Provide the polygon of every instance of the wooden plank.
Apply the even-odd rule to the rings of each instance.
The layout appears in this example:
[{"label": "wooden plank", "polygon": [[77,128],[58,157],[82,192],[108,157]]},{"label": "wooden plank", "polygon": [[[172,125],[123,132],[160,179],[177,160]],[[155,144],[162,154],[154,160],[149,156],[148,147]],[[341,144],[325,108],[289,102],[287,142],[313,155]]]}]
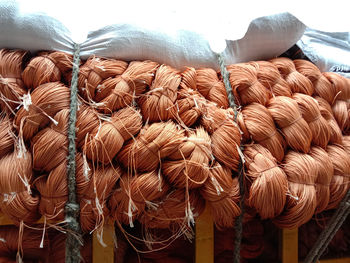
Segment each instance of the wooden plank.
[{"label": "wooden plank", "polygon": [[14,225],[13,221],[8,218],[8,217],[1,213],[0,216],[0,225]]},{"label": "wooden plank", "polygon": [[283,229],[282,232],[282,263],[298,263],[298,229]]},{"label": "wooden plank", "polygon": [[103,233],[103,242],[105,243],[106,247],[102,246],[100,242],[99,241],[96,231],[93,234],[93,245],[92,243],[93,249],[93,261],[91,262],[96,263],[102,262],[107,263],[114,263],[114,239],[113,241],[114,233],[114,225],[112,224],[108,224],[104,226]]},{"label": "wooden plank", "polygon": [[196,248],[195,255],[195,259],[196,263],[214,263],[214,228],[213,219],[210,208],[207,203],[204,211],[198,218],[195,225],[196,227],[196,235],[195,242],[196,240],[195,247]]}]

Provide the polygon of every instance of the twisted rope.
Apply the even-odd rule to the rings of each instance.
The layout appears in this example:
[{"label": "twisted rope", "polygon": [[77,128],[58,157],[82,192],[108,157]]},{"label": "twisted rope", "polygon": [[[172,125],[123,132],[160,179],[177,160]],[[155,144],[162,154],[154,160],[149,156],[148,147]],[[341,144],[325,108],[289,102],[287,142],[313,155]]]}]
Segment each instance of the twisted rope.
[{"label": "twisted rope", "polygon": [[[241,244],[243,228],[244,204],[245,195],[244,180],[244,157],[240,152],[240,159],[238,172],[238,176],[240,191],[240,205],[241,213],[236,219],[234,228],[235,230],[234,251],[233,252],[234,259],[234,263],[240,263],[240,256]],[[229,73],[226,68],[223,55],[221,52],[218,56],[218,60],[220,67],[221,73],[225,87],[230,107],[234,110],[234,120],[236,121],[238,113],[238,109],[236,105],[234,96],[232,92],[232,88],[229,79]],[[238,148],[239,151],[243,150],[242,148]]]},{"label": "twisted rope", "polygon": [[313,247],[308,254],[304,261],[306,263],[312,263],[317,262],[326,249],[336,233],[344,222],[350,213],[350,189],[347,193],[343,199],[339,206],[328,223],[326,227],[322,232]]},{"label": "twisted rope", "polygon": [[70,101],[70,110],[68,132],[68,143],[69,141],[68,150],[69,151],[68,158],[67,172],[68,194],[68,201],[65,208],[65,219],[67,223],[66,255],[66,263],[75,263],[80,262],[80,249],[81,243],[79,219],[79,204],[77,203],[76,192],[76,164],[75,160],[76,152],[76,146],[75,142],[76,134],[76,124],[77,102],[77,91],[80,56],[80,44],[74,44],[74,51],[72,75]]},{"label": "twisted rope", "polygon": [[234,115],[235,122],[237,117],[238,112],[234,97],[233,93],[232,92],[232,88],[229,79],[229,74],[226,68],[224,58],[222,53],[218,54],[218,60],[220,67],[221,73],[225,87],[229,103],[230,107],[234,110],[235,117]]}]

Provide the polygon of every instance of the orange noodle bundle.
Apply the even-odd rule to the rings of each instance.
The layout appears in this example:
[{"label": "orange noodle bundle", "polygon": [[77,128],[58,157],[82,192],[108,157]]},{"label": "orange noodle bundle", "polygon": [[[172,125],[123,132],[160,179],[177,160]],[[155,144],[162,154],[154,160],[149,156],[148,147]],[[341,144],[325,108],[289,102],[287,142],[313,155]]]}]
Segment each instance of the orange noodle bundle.
[{"label": "orange noodle bundle", "polygon": [[337,97],[338,100],[344,100],[349,101],[350,97],[350,79],[342,76],[343,75],[338,74],[339,77],[342,78],[342,84],[341,82],[340,92]]},{"label": "orange noodle bundle", "polygon": [[[348,121],[350,118],[350,100],[347,101],[348,116]],[[348,129],[344,131],[345,136],[346,135],[350,135],[350,127],[347,127]]]},{"label": "orange noodle bundle", "polygon": [[299,110],[302,116],[308,124],[312,134],[312,143],[323,148],[326,147],[330,139],[330,128],[325,118],[321,114],[317,101],[311,97],[300,93],[294,93],[293,98],[298,104]]},{"label": "orange noodle bundle", "polygon": [[343,136],[342,139],[342,144],[345,150],[348,154],[349,156],[350,154],[350,136]]},{"label": "orange noodle bundle", "polygon": [[265,87],[258,79],[258,72],[257,68],[251,65],[247,64],[235,64],[227,67],[230,74],[230,81],[232,88],[233,93],[235,97],[238,101],[240,105],[247,105],[253,102],[259,103],[263,105],[266,105],[271,96],[271,92],[270,89]]},{"label": "orange noodle bundle", "polygon": [[284,171],[287,176],[289,187],[289,191],[284,211],[274,219],[274,223],[278,226],[284,228],[296,228],[310,220],[314,214],[317,204],[315,182],[318,175],[318,169],[323,168],[318,166],[317,161],[309,155],[292,151],[289,151],[286,155],[284,161]]},{"label": "orange noodle bundle", "polygon": [[260,144],[269,150],[270,153],[276,158],[278,162],[282,161],[284,157],[284,152],[286,147],[286,143],[283,138],[281,134],[278,132],[274,122],[268,110],[263,105],[256,103],[252,103],[251,105],[245,106],[239,114],[237,118],[237,122],[243,134],[242,134],[245,141],[253,140],[255,142]]},{"label": "orange noodle bundle", "polygon": [[335,145],[328,145],[326,150],[333,164],[334,174],[330,183],[330,199],[328,205],[326,209],[331,209],[336,208],[346,194],[350,186],[350,155],[346,151],[341,145],[333,144]]},{"label": "orange noodle bundle", "polygon": [[297,71],[293,62],[293,61],[288,58],[282,57],[281,57],[270,60],[278,69],[283,78],[285,79],[291,89],[292,93],[302,93],[310,96],[314,93],[314,88],[311,81],[306,77]]},{"label": "orange noodle bundle", "polygon": [[328,80],[331,83],[332,87],[328,92],[330,92],[329,96],[331,100],[324,98],[325,99],[332,105],[335,101],[336,100],[346,100],[350,99],[350,89],[349,80],[346,78],[336,73],[332,72],[324,72],[323,74]]},{"label": "orange noodle bundle", "polygon": [[142,118],[138,110],[137,110],[132,107],[126,107],[112,114],[111,118],[109,120],[105,120],[100,126],[95,127],[91,134],[88,138],[87,142],[84,146],[84,151],[89,159],[93,161],[98,161],[106,164],[112,162],[113,159],[123,146],[124,142],[128,140],[137,134],[141,130],[142,126]]},{"label": "orange noodle bundle", "polygon": [[297,102],[292,99],[288,97],[282,96],[277,96],[270,100],[267,107],[272,117],[278,128],[280,128],[285,139],[287,143],[293,150],[300,151],[306,153],[309,151],[312,138],[312,133],[307,123],[303,118],[299,111]]},{"label": "orange noodle bundle", "polygon": [[209,167],[212,157],[211,142],[210,137],[206,131],[201,127],[197,127],[194,132],[189,131],[183,142],[178,147],[175,152],[168,156],[168,160],[165,160],[162,164],[162,170],[164,177],[166,177],[172,186],[180,188],[197,188],[203,185],[207,179],[209,174]]},{"label": "orange noodle bundle", "polygon": [[350,121],[348,107],[348,101],[341,100],[337,100],[332,106],[333,115],[338,124],[340,129],[344,132],[348,131],[350,128]]},{"label": "orange noodle bundle", "polygon": [[154,75],[158,65],[157,63],[149,61],[139,62],[140,61],[135,61],[130,63],[127,69],[119,76],[115,76],[107,79],[103,81],[101,85],[98,86],[96,91],[95,100],[101,104],[100,108],[102,108],[104,112],[108,113],[132,104],[132,103],[140,94],[144,93],[147,87],[150,86],[154,78]]},{"label": "orange noodle bundle", "polygon": [[117,60],[109,59],[98,58],[94,56],[92,56],[79,68],[78,88],[83,98],[89,101],[95,99],[96,92],[98,94],[98,89],[102,82],[104,80],[110,77],[115,77],[122,74],[126,69],[128,65],[126,62],[121,61]]},{"label": "orange noodle bundle", "polygon": [[148,207],[148,209],[144,212],[144,216],[140,217],[140,222],[147,228],[166,228],[172,231],[178,231],[186,226],[194,223],[195,218],[199,216],[203,212],[205,205],[204,201],[196,190],[189,191],[189,192],[183,189],[177,189],[170,192],[164,197],[157,202],[152,206]]},{"label": "orange noodle bundle", "polygon": [[181,81],[181,77],[179,73],[174,69],[166,65],[162,65],[157,69],[155,77],[150,88],[146,93],[142,95],[138,101],[143,117],[145,121],[153,122],[160,121],[166,121],[175,118],[177,109],[176,108],[175,102],[177,98],[177,91]]},{"label": "orange noodle bundle", "polygon": [[[26,229],[21,230],[15,226],[7,225],[0,227],[0,262],[7,262],[5,263],[14,262],[50,262],[49,259],[50,255],[49,250],[51,244],[49,239],[48,232],[43,234],[43,230],[37,230],[25,228]],[[62,234],[63,238],[65,236]]]},{"label": "orange noodle bundle", "polygon": [[14,136],[12,136],[13,132],[13,130],[12,121],[7,117],[9,116],[3,115],[5,116],[0,116],[0,157],[1,157],[13,151],[14,147]]},{"label": "orange noodle bundle", "polygon": [[240,200],[238,178],[232,178],[232,171],[227,167],[220,165],[220,163],[214,163],[213,167],[210,170],[209,178],[200,190],[203,197],[207,201],[212,212],[215,225],[219,228],[232,227],[234,226],[235,219],[241,212],[240,208],[238,204]]},{"label": "orange noodle bundle", "polygon": [[318,213],[322,212],[327,206],[329,202],[330,196],[330,185],[333,175],[333,164],[331,159],[325,150],[322,148],[316,146],[311,148],[310,152],[310,156],[315,159],[317,163],[319,168],[317,177],[315,182],[317,207],[315,212]]},{"label": "orange noodle bundle", "polygon": [[[40,214],[45,216],[49,220],[64,220],[64,211],[65,205],[68,199],[67,173],[67,162],[66,158],[63,162],[53,169],[51,171],[47,176],[44,175],[35,180],[35,184],[36,188],[39,192],[41,197],[39,207]],[[90,170],[86,170],[84,161],[82,156],[79,152],[76,156],[76,176],[77,194],[78,202],[89,186],[89,183],[91,176]]]},{"label": "orange noodle bundle", "polygon": [[133,177],[126,173],[121,176],[119,182],[119,186],[113,191],[108,204],[111,210],[110,213],[112,218],[117,222],[123,223],[123,224],[127,225],[129,224],[132,228],[134,225],[134,221],[142,214],[142,210],[137,208],[131,197],[130,185]]},{"label": "orange noodle bundle", "polygon": [[350,81],[340,75],[331,72],[323,73],[328,80],[331,84],[331,89],[327,90],[331,94],[328,94],[328,97],[323,98],[326,99],[332,107],[332,112],[341,130],[344,131],[348,130],[350,127],[350,123],[348,111],[348,101],[350,98]]},{"label": "orange noodle bundle", "polygon": [[36,188],[40,194],[40,199],[39,210],[40,214],[44,216],[47,220],[55,220],[60,221],[64,219],[65,213],[64,209],[68,198],[67,180],[65,177],[66,167],[67,163],[63,163],[52,170],[46,178],[46,176],[42,176],[37,179],[35,183]]},{"label": "orange noodle bundle", "polygon": [[241,135],[238,127],[234,120],[234,113],[231,108],[225,109],[220,109],[216,107],[212,104],[207,104],[205,107],[203,117],[202,115],[201,123],[205,129],[211,136],[212,147],[212,151],[215,158],[220,162],[226,166],[236,171],[237,171],[238,167],[239,159],[239,148],[241,139]]},{"label": "orange noodle bundle", "polygon": [[329,143],[332,143],[341,144],[342,140],[342,132],[333,116],[331,107],[326,100],[325,100],[320,97],[316,97],[317,102],[318,102],[321,115],[327,120],[329,128],[330,128],[330,136]]},{"label": "orange noodle bundle", "polygon": [[26,92],[21,76],[22,72],[22,63],[26,52],[22,51],[13,51],[2,49],[0,52],[0,109],[4,112],[10,112],[14,113],[15,108],[20,105],[23,98]]},{"label": "orange noodle bundle", "polygon": [[202,68],[204,69],[200,69],[196,70],[197,80],[197,90],[208,100],[212,102],[217,104],[218,107],[223,108],[228,108],[229,105],[225,87],[224,83],[219,79],[217,74],[213,69],[207,68]]},{"label": "orange noodle bundle", "polygon": [[252,182],[249,191],[248,202],[249,206],[255,208],[260,215],[262,219],[273,218],[281,213],[285,205],[288,188],[288,183],[286,175],[282,169],[277,164],[275,159],[267,149],[258,144],[252,144],[254,145],[247,146],[244,151],[246,172],[246,179]]},{"label": "orange noodle bundle", "polygon": [[321,72],[314,64],[306,60],[301,59],[297,59],[293,61],[295,66],[296,70],[309,79],[312,83],[314,87],[314,94],[324,99],[329,103],[332,104],[337,93],[333,88],[331,83]]},{"label": "orange noodle bundle", "polygon": [[178,118],[176,119],[178,123],[186,128],[191,126],[195,124],[200,118],[202,114],[203,110],[203,105],[206,101],[197,91],[190,89],[181,89],[178,91],[177,102],[176,100],[177,106],[177,110]]},{"label": "orange noodle bundle", "polygon": [[[349,123],[350,115],[350,100],[347,100],[347,104],[348,116],[348,121]],[[347,130],[344,131],[345,134],[348,135],[350,134],[350,127],[348,126],[347,125]]]},{"label": "orange noodle bundle", "polygon": [[292,92],[290,88],[288,83],[283,79],[278,70],[278,69],[275,65],[270,62],[266,61],[253,61],[248,63],[253,66],[257,69],[257,77],[260,83],[264,85],[264,87],[270,90],[271,90],[272,94],[276,96],[285,96],[290,97],[292,96]]},{"label": "orange noodle bundle", "polygon": [[121,178],[119,182],[120,187],[114,191],[109,201],[109,205],[111,208],[111,214],[113,218],[121,223],[133,226],[134,220],[140,217],[147,207],[151,207],[157,200],[165,197],[168,192],[169,186],[158,171],[144,173],[135,175],[132,178],[130,175],[124,174]]},{"label": "orange noodle bundle", "polygon": [[81,193],[80,206],[80,222],[81,228],[83,232],[93,231],[96,229],[100,229],[103,225],[107,216],[109,215],[110,211],[107,206],[107,202],[110,197],[117,182],[121,175],[121,170],[117,165],[111,166],[106,166],[96,167],[90,164],[91,168],[90,167],[84,167],[85,169],[90,168],[92,171],[91,179],[89,181],[87,185],[77,184],[77,194]]},{"label": "orange noodle bundle", "polygon": [[196,69],[192,67],[186,67],[184,71],[181,74],[181,80],[179,89],[185,89],[185,90],[189,89],[193,90],[197,90],[197,80]]},{"label": "orange noodle bundle", "polygon": [[17,129],[24,139],[30,139],[37,133],[39,129],[45,127],[50,121],[55,114],[59,111],[63,109],[68,109],[70,101],[70,90],[65,86],[61,83],[57,82],[51,82],[37,87],[29,96],[29,98],[25,104],[20,108],[15,117],[14,123]]},{"label": "orange noodle bundle", "polygon": [[33,161],[33,168],[37,170],[42,171],[49,172],[63,162],[64,162],[67,157],[68,153],[68,141],[67,134],[69,113],[69,109],[63,109],[57,113],[54,117],[55,123],[51,123],[50,127],[48,127],[40,131],[33,137],[31,141],[32,145]]},{"label": "orange noodle bundle", "polygon": [[17,222],[23,221],[27,223],[32,223],[38,220],[40,216],[38,212],[39,198],[36,196],[32,196],[32,193],[30,185],[33,177],[32,170],[32,155],[28,152],[20,152],[16,150],[1,157],[0,162],[0,204],[0,208],[3,213],[9,217],[12,221]]},{"label": "orange noodle bundle", "polygon": [[72,55],[61,52],[54,52],[50,53],[46,52],[41,52],[38,56],[34,57],[29,63],[24,70],[22,74],[22,78],[26,87],[29,89],[35,89],[39,86],[46,83],[62,81],[69,73],[72,69],[73,59]]},{"label": "orange noodle bundle", "polygon": [[78,148],[82,148],[85,143],[86,139],[90,136],[95,128],[101,125],[103,118],[104,117],[101,118],[100,114],[92,107],[83,104],[82,103],[77,110],[76,125],[76,140],[77,146]]},{"label": "orange noodle bundle", "polygon": [[132,171],[149,172],[157,169],[162,160],[177,150],[185,138],[184,131],[177,125],[171,121],[166,122],[154,123],[143,127],[138,135],[134,140],[130,140],[121,150],[116,159],[121,162],[125,167],[132,170]]},{"label": "orange noodle bundle", "polygon": [[176,120],[179,124],[185,128],[189,127],[193,125],[198,121],[201,116],[203,111],[203,106],[205,102],[206,104],[206,99],[198,92],[197,87],[196,72],[194,68],[188,68],[183,72],[181,74],[182,78],[181,80],[179,89],[177,95],[177,99],[176,103],[177,111],[178,116],[177,116]]}]

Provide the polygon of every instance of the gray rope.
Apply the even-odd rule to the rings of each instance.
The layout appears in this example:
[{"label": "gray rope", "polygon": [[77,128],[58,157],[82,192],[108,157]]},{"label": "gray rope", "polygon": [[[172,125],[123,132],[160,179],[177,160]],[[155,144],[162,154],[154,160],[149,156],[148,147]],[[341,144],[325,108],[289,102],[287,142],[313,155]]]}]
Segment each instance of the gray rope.
[{"label": "gray rope", "polygon": [[334,236],[345,221],[347,217],[350,213],[350,209],[347,209],[347,210],[340,219],[338,223],[336,224],[334,229],[332,233],[324,243],[320,250],[320,251],[317,255],[316,260],[315,258],[314,262],[317,262],[319,258],[325,251],[329,244],[332,240]]},{"label": "gray rope", "polygon": [[227,95],[230,107],[233,108],[235,116],[234,115],[236,121],[237,115],[238,113],[236,104],[234,98],[234,96],[232,92],[232,88],[229,79],[229,74],[226,68],[224,58],[222,53],[221,53],[219,54],[218,55],[218,60],[220,67],[221,73],[226,90]]},{"label": "gray rope", "polygon": [[350,189],[347,193],[343,199],[338,208],[335,212],[325,228],[320,235],[313,247],[308,254],[304,261],[306,263],[312,263],[317,262],[320,257],[324,252],[333,238],[336,233],[344,222],[347,217],[350,213]]},{"label": "gray rope", "polygon": [[75,142],[76,134],[76,125],[77,99],[77,91],[80,56],[80,44],[74,44],[74,53],[71,85],[70,104],[70,110],[68,132],[68,144],[69,142],[68,151],[69,151],[68,158],[67,172],[68,194],[68,201],[65,208],[65,217],[67,224],[66,254],[66,263],[76,263],[80,262],[80,248],[81,244],[80,239],[79,210],[79,204],[77,203],[76,192],[76,180],[75,176],[76,172],[76,164],[75,160],[76,152],[76,146]]},{"label": "gray rope", "polygon": [[[240,205],[241,213],[236,219],[234,229],[235,227],[235,232],[234,249],[233,253],[234,259],[234,263],[240,263],[240,255],[242,235],[243,227],[244,205],[245,194],[244,181],[244,168],[243,166],[244,160],[240,160],[239,165],[239,172],[238,177],[240,189]],[[225,87],[230,107],[234,110],[234,120],[236,121],[238,113],[238,110],[236,105],[234,96],[232,92],[232,88],[229,79],[229,74],[226,68],[224,58],[222,53],[218,54],[218,59],[221,71],[221,73]]]}]

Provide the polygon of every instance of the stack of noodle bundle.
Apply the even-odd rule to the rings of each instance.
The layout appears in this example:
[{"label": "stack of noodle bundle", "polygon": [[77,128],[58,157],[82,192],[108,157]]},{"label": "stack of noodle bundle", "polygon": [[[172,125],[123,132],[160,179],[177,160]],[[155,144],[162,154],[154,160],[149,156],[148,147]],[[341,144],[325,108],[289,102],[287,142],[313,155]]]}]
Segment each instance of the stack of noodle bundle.
[{"label": "stack of noodle bundle", "polygon": [[[239,187],[235,173],[238,169],[241,135],[232,110],[228,108],[228,102],[224,85],[219,74],[215,70],[187,68],[182,72],[171,67],[150,61],[136,61],[128,62],[112,59],[92,57],[81,63],[78,84],[78,105],[76,125],[76,180],[77,200],[80,206],[80,224],[83,232],[100,230],[109,217],[120,225],[133,225],[140,222],[147,231],[157,228],[170,229],[185,235],[191,232],[190,226],[203,211],[206,200],[210,205],[218,227],[233,226],[234,219],[239,213]],[[42,217],[48,221],[58,223],[64,220],[64,211],[68,196],[67,180],[68,126],[70,99],[70,82],[72,74],[73,56],[60,52],[41,52],[32,57],[22,50],[0,50],[0,72],[1,76],[0,95],[1,122],[0,163],[2,168],[0,174],[1,212],[18,224],[32,224]]]},{"label": "stack of noodle bundle", "polygon": [[[229,78],[239,113],[229,107],[225,86],[220,73],[208,68],[195,69],[189,67],[182,71],[150,61],[135,61],[129,62],[92,56],[81,64],[78,82],[78,105],[76,127],[76,176],[77,200],[80,205],[80,224],[84,232],[99,231],[109,217],[121,227],[141,223],[146,232],[161,228],[184,234],[191,232],[190,226],[208,204],[218,230],[233,226],[235,218],[241,213],[239,205],[240,191],[237,177],[241,156],[244,157],[244,186],[248,192],[245,202],[250,210],[282,227],[297,227],[309,220],[313,214],[337,207],[350,186],[349,119],[350,81],[334,73],[321,73],[310,61],[276,58],[269,61],[255,61],[227,66]],[[0,211],[18,224],[36,222],[40,217],[57,222],[64,220],[64,208],[68,198],[66,177],[67,167],[68,141],[67,137],[73,56],[60,52],[42,52],[31,58],[25,51],[2,49],[0,53],[0,178]]]},{"label": "stack of noodle bundle", "polygon": [[260,215],[262,219],[270,218],[280,227],[292,228],[297,227],[310,220],[313,214],[337,207],[340,202],[350,187],[349,176],[349,148],[347,136],[349,132],[349,115],[350,81],[336,73],[321,73],[319,69],[309,61],[299,59],[294,61],[283,57],[265,61],[256,61],[227,66],[230,76],[230,81],[236,102],[242,109],[238,116],[237,121],[242,133],[245,160],[245,182],[249,192],[247,197],[246,204]]}]

